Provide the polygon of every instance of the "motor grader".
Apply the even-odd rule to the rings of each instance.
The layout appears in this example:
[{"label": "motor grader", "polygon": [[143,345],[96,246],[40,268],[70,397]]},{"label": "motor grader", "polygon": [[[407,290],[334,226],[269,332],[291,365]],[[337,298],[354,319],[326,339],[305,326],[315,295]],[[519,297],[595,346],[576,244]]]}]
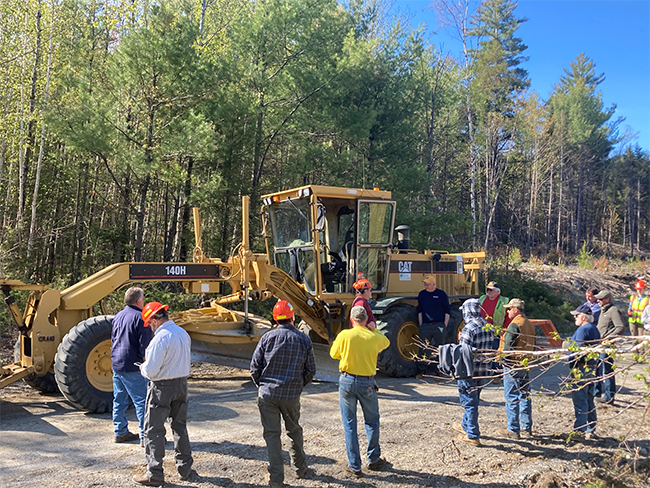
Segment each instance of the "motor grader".
[{"label": "motor grader", "polygon": [[[192,262],[157,263],[139,262],[113,264],[63,291],[13,280],[0,280],[6,303],[20,332],[16,348],[16,363],[1,368],[0,388],[24,378],[31,386],[44,391],[59,389],[69,401],[80,408],[100,413],[112,408],[112,375],[110,353],[111,316],[104,310],[103,299],[126,284],[165,281],[180,282],[188,293],[216,294],[209,307],[173,313],[172,317],[192,338],[193,359],[247,368],[258,339],[274,326],[266,320],[248,313],[248,301],[274,297],[291,302],[301,320],[299,326],[313,340],[320,377],[326,379],[335,373],[328,352],[329,346],[340,331],[348,326],[349,308],[354,298],[353,282],[362,274],[373,286],[372,308],[379,326],[392,343],[378,358],[379,369],[393,376],[412,376],[418,369],[413,359],[418,350],[414,338],[418,334],[417,298],[424,276],[434,274],[437,278],[438,287],[446,291],[452,304],[448,341],[454,340],[462,320],[459,304],[478,293],[477,277],[486,255],[482,252],[455,254],[439,251],[420,252],[410,249],[407,225],[398,227],[398,243],[393,243],[395,204],[389,191],[344,188],[310,185],[262,196],[262,227],[266,253],[252,253],[249,243],[249,198],[244,196],[242,203],[242,242],[226,261],[208,257],[203,253],[198,209],[194,211],[195,248]],[[30,290],[25,309],[21,314],[12,294],[16,290]],[[236,301],[244,301],[244,312],[231,311],[223,306]],[[221,283],[229,283],[231,294],[219,295]]]}]

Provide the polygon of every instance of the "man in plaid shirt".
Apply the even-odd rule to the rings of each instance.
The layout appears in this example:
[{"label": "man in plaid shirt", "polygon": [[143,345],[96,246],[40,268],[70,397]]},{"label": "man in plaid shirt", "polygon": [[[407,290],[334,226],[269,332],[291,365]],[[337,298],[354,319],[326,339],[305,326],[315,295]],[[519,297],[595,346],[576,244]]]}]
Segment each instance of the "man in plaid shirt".
[{"label": "man in plaid shirt", "polygon": [[278,323],[278,327],[264,334],[260,340],[253,355],[250,368],[252,380],[258,387],[258,407],[260,412],[264,438],[267,445],[269,460],[267,480],[272,488],[283,486],[284,476],[281,435],[281,418],[283,419],[291,442],[290,454],[292,466],[299,478],[304,478],[308,471],[303,445],[303,430],[299,423],[300,413],[300,395],[304,386],[311,382],[316,370],[311,340],[306,335],[295,328],[293,307],[287,301],[279,300],[273,310],[273,317]]},{"label": "man in plaid shirt", "polygon": [[459,432],[457,438],[462,441],[480,447],[480,434],[478,422],[478,409],[481,389],[489,381],[491,357],[475,351],[492,349],[494,336],[491,330],[484,329],[485,321],[481,316],[481,307],[479,299],[469,299],[463,303],[462,309],[465,326],[462,330],[459,343],[461,347],[461,354],[474,354],[474,369],[472,378],[457,380],[460,402],[465,410],[462,423],[454,422],[452,427]]}]

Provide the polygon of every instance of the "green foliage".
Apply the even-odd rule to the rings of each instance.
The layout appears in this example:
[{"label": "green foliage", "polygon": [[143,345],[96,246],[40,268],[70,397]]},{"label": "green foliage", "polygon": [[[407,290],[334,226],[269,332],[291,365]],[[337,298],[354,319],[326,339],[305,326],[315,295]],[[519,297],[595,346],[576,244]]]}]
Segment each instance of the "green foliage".
[{"label": "green foliage", "polygon": [[588,249],[585,241],[580,250],[577,258],[578,266],[582,269],[586,270],[593,269],[593,265],[592,250]]},{"label": "green foliage", "polygon": [[[239,240],[241,195],[252,196],[251,231],[254,249],[261,251],[259,197],[266,192],[308,184],[386,189],[397,202],[397,222],[412,226],[412,246],[463,252],[483,243],[489,249],[502,245],[495,262],[515,266],[537,252],[539,261],[563,262],[585,242],[610,254],[617,244],[630,243],[628,215],[650,198],[650,160],[644,151],[631,146],[613,156],[609,152],[617,139],[612,108],[605,108],[599,90],[603,78],[587,55],[580,55],[558,77],[557,87],[547,103],[528,89],[529,79],[524,67],[526,46],[519,27],[524,23],[513,0],[488,0],[467,16],[471,19],[469,67],[435,48],[424,29],[411,30],[397,19],[387,18],[382,1],[259,0],[242,9],[240,3],[175,0],[105,3],[84,0],[55,3],[6,0],[1,6],[0,31],[6,34],[0,47],[2,115],[0,119],[0,249],[5,276],[41,282],[73,283],[116,261],[189,259],[192,248],[190,206],[198,205],[202,212],[204,249],[208,255],[226,258]],[[647,222],[642,218],[633,227],[641,246],[634,254],[643,254],[650,244]],[[45,131],[39,191],[36,195],[36,163],[42,127]],[[50,24],[53,36],[49,92],[45,94]],[[601,209],[584,221],[588,203],[577,196],[589,194],[589,207]],[[634,263],[629,268],[642,275],[642,265]],[[476,203],[476,222],[469,203]]]}]

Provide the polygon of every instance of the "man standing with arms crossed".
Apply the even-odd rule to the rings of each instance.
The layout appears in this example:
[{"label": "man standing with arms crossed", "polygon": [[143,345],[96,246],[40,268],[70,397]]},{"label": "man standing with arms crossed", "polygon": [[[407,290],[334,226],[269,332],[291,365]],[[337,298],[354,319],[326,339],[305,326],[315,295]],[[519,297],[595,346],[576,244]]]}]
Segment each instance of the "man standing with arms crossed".
[{"label": "man standing with arms crossed", "polygon": [[[151,340],[152,334],[151,329],[145,326],[141,316],[141,312],[144,305],[144,293],[142,289],[137,287],[130,287],[125,294],[125,308],[116,314],[112,322],[111,345],[111,355],[113,375],[113,409],[112,414],[114,426],[115,442],[119,443],[128,442],[140,439],[143,446],[144,432],[145,401],[147,389],[147,379],[143,377],[135,363],[144,361],[145,351]],[[128,422],[125,413],[129,405],[129,397],[133,402],[139,424],[139,433],[135,434],[128,431]]]},{"label": "man standing with arms crossed", "polygon": [[381,470],[387,462],[381,455],[379,440],[380,419],[376,384],[374,378],[376,371],[378,354],[390,345],[389,340],[377,329],[375,324],[367,324],[368,317],[364,307],[356,306],[351,309],[350,317],[354,327],[341,331],[331,346],[330,354],[333,359],[339,359],[339,369],[341,373],[339,380],[339,397],[342,420],[344,429],[348,462],[345,469],[357,477],[363,476],[357,429],[357,403],[360,403],[363,412],[368,443],[367,450],[368,466],[370,470]]},{"label": "man standing with arms crossed", "polygon": [[165,420],[170,417],[174,441],[176,467],[182,480],[188,480],[197,474],[192,468],[193,460],[187,429],[188,394],[187,379],[190,373],[191,340],[187,332],[170,320],[167,313],[168,307],[157,302],[150,302],[143,308],[142,317],[145,324],[152,328],[154,336],[145,353],[146,360],[140,367],[142,375],[149,379],[146,402],[145,426],[145,454],[148,467],[145,475],[133,475],[133,481],[148,486],[160,486],[164,485],[163,461],[165,453]]},{"label": "man standing with arms crossed", "polygon": [[[595,297],[598,301],[601,308],[601,313],[597,324],[597,328],[601,339],[611,339],[624,334],[625,326],[620,315],[618,308],[611,303],[612,295],[608,290],[601,290]],[[601,353],[600,358],[602,365],[602,371],[603,379],[596,387],[597,402],[602,403],[613,404],[615,399],[616,387],[615,375],[613,371],[614,361],[613,354]]]},{"label": "man standing with arms crossed", "polygon": [[[509,354],[504,360],[504,396],[506,403],[507,429],[499,429],[498,434],[509,438],[532,437],[532,403],[530,393],[530,380],[528,370],[513,371],[514,368],[520,367],[520,361],[527,356],[519,354],[515,356]],[[535,344],[535,327],[524,314],[525,302],[520,299],[513,298],[505,307],[511,321],[501,340],[499,349],[505,352],[512,351],[533,351]]]},{"label": "man standing with arms crossed", "polygon": [[267,480],[272,488],[284,486],[284,473],[281,434],[281,419],[284,421],[291,444],[290,453],[291,463],[299,479],[307,475],[308,469],[303,444],[303,430],[299,423],[300,415],[300,396],[303,389],[314,377],[316,370],[312,344],[308,336],[294,328],[294,311],[292,305],[281,299],[274,305],[273,318],[279,324],[276,328],[264,334],[257,345],[250,364],[251,378],[259,389],[257,401],[263,428],[263,434],[267,447],[269,462]]}]

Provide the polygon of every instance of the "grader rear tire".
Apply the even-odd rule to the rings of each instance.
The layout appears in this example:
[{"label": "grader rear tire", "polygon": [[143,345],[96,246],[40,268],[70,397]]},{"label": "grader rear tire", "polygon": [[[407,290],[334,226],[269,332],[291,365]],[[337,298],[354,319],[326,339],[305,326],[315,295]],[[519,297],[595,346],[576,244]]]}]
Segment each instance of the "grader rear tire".
[{"label": "grader rear tire", "polygon": [[58,348],[54,366],[56,382],[66,399],[79,408],[96,413],[110,412],[112,408],[113,393],[112,380],[112,364],[110,356],[111,332],[113,316],[96,316],[81,322],[70,331],[64,338]]},{"label": "grader rear tire", "polygon": [[377,328],[384,333],[390,341],[390,346],[379,354],[377,363],[380,370],[394,377],[406,377],[415,376],[419,369],[413,358],[418,352],[418,347],[415,343],[415,337],[419,332],[418,320],[416,308],[406,304],[400,304],[391,308],[378,318]]},{"label": "grader rear tire", "polygon": [[[31,387],[43,393],[49,394],[54,393],[58,393],[59,389],[56,383],[54,373],[49,370],[44,376],[37,376],[36,374],[32,373],[23,378],[25,382]],[[14,349],[14,361],[20,361],[20,337],[15,344]]]}]

